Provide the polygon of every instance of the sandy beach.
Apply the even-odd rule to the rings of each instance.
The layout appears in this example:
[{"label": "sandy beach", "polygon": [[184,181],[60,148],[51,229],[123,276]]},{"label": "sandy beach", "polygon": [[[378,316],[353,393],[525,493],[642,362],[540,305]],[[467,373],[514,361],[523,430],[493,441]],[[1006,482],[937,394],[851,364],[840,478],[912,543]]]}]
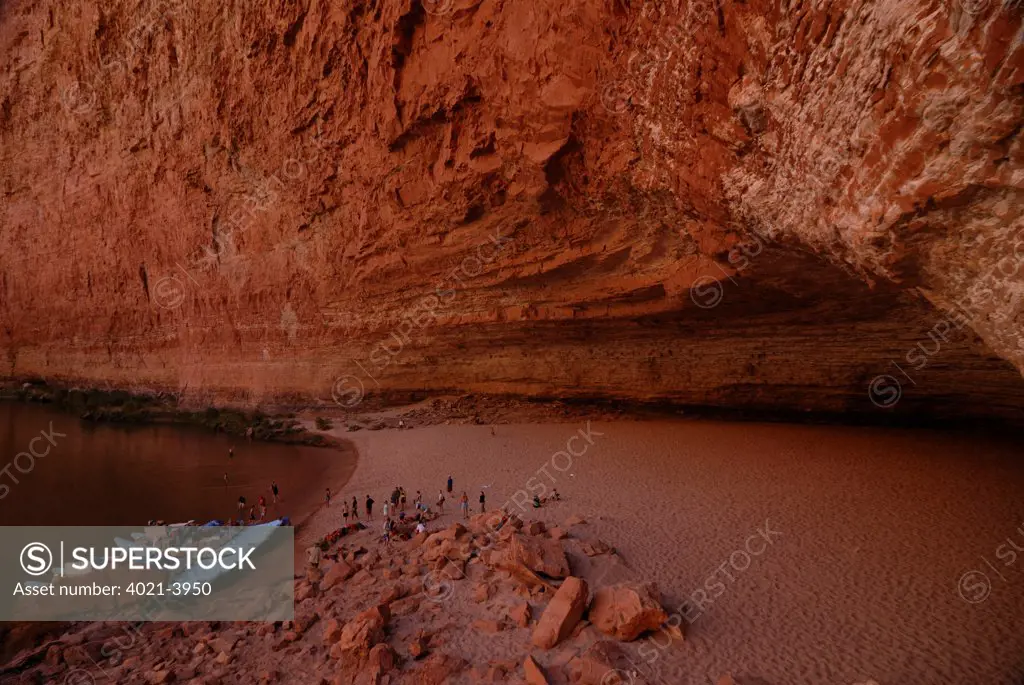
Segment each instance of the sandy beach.
[{"label": "sandy beach", "polygon": [[[657,581],[666,611],[682,616],[687,639],[658,652],[647,676],[702,685],[726,672],[775,684],[917,683],[923,685],[1018,682],[1024,638],[1011,628],[1024,609],[1024,558],[1018,559],[1010,542],[1024,548],[1024,507],[1018,497],[1024,476],[1012,444],[978,435],[879,429],[695,421],[579,422],[538,425],[440,425],[402,430],[331,432],[359,449],[358,467],[337,497],[375,498],[376,522],[359,540],[372,548],[384,500],[395,484],[433,504],[449,473],[455,478],[455,492],[435,530],[459,519],[456,498],[466,490],[475,514],[482,489],[490,509],[522,502],[535,492],[557,488],[564,500],[521,512],[524,518],[559,524],[576,514],[589,522],[573,529],[573,537],[602,540],[615,548],[625,563],[596,574],[587,556],[569,551],[573,570],[595,587],[625,579]],[[495,637],[466,631],[457,647],[470,661],[520,655],[523,646],[505,633]],[[299,550],[341,524],[341,506],[315,511],[298,533]],[[450,609],[472,601],[468,584],[455,584]],[[644,671],[648,659],[635,657]]]}]

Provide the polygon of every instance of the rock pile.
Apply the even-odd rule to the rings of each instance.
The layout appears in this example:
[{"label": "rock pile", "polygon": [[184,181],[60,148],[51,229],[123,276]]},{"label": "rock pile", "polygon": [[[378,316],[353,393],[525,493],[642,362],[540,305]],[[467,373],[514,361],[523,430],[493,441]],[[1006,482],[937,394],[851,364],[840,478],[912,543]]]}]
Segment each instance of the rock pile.
[{"label": "rock pile", "polygon": [[[384,547],[367,532],[332,551],[338,560],[296,580],[295,620],[275,623],[226,623],[144,624],[135,628],[130,640],[120,635],[122,624],[95,624],[77,627],[57,641],[20,656],[18,669],[0,675],[8,682],[36,683],[61,681],[80,669],[125,685],[192,681],[209,685],[236,683],[319,683],[329,685],[361,685],[524,682],[534,685],[562,683],[593,685],[645,682],[635,672],[636,657],[623,650],[623,643],[662,628],[668,618],[654,583],[627,583],[591,588],[586,580],[574,574],[566,546],[573,542],[578,554],[599,547],[607,557],[615,554],[607,544],[568,538],[564,531],[498,514],[481,514],[466,522]],[[678,628],[668,634],[681,638]]]}]

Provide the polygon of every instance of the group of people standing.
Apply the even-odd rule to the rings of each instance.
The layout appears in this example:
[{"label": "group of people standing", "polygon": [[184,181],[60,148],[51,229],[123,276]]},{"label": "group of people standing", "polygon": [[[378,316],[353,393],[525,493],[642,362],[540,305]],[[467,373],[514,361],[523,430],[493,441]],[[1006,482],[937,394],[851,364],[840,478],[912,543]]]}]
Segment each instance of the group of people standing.
[{"label": "group of people standing", "polygon": [[[358,497],[353,496],[350,503],[344,499],[342,505],[344,518],[347,524],[349,519],[351,518],[353,522],[360,520]],[[373,520],[373,506],[375,502],[370,495],[366,495],[364,504],[365,508],[365,514],[368,520]],[[325,506],[329,508],[331,505],[332,494],[330,488],[327,488],[325,495]]]},{"label": "group of people standing", "polygon": [[[237,520],[229,522],[238,525],[252,524],[265,521],[267,517],[267,499],[265,494],[260,494],[256,503],[249,506],[246,516],[247,498],[243,495],[239,495],[237,502]],[[280,489],[275,479],[271,484],[270,489],[273,504],[278,504],[280,495]],[[233,462],[234,456],[234,448],[232,444],[228,451],[229,462]],[[223,481],[226,489],[229,485],[229,477],[226,470],[223,475]]]},{"label": "group of people standing", "polygon": [[[407,521],[405,514],[408,503],[408,496],[404,487],[396,485],[389,497],[384,504],[384,521],[382,541],[386,544],[390,543],[395,524],[395,518],[400,522]],[[417,491],[413,503],[415,513],[412,518],[417,522],[416,532],[422,532],[426,530],[425,523],[431,513],[431,509],[423,500],[422,491]],[[449,474],[445,489],[439,490],[436,500],[437,515],[443,515],[446,502],[454,496],[454,478]],[[464,490],[458,500],[461,513],[464,519],[470,519],[469,495]],[[480,513],[484,513],[486,505],[486,496],[482,489],[479,496]]]},{"label": "group of people standing", "polygon": [[[423,492],[417,490],[412,500],[413,512],[407,519],[406,510],[409,505],[409,496],[404,486],[396,485],[383,504],[383,541],[389,544],[395,523],[418,522],[417,531],[425,530],[425,521],[444,514],[445,505],[454,495],[454,478],[449,473],[444,490],[440,489],[435,501],[436,514],[424,500]],[[347,499],[342,502],[342,515],[346,523],[360,521],[360,508],[358,498],[353,496],[350,503]],[[463,519],[470,519],[470,501],[467,492],[463,491],[458,500]],[[370,495],[365,495],[363,509],[368,520],[373,520],[373,508],[375,501]],[[486,512],[486,495],[481,489],[478,500],[480,513]],[[324,498],[325,506],[329,508],[332,503],[332,492],[327,487]]]},{"label": "group of people standing", "polygon": [[[260,494],[256,503],[251,505],[248,512],[248,524],[266,521],[267,516],[267,500],[265,494]],[[238,520],[238,525],[245,525],[246,521],[245,510],[247,501],[244,495],[240,495],[237,502]],[[270,488],[273,504],[277,504],[279,500],[280,490],[276,481],[273,481]]]}]

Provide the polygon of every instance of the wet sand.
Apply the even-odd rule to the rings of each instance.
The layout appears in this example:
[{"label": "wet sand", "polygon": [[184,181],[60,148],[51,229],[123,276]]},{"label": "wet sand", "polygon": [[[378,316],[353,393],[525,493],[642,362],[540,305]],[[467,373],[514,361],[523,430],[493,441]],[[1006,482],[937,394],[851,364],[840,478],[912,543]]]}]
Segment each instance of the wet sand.
[{"label": "wet sand", "polygon": [[[491,508],[498,508],[521,490],[557,487],[565,500],[523,514],[555,524],[580,513],[590,522],[573,530],[575,535],[600,538],[617,548],[629,567],[604,578],[589,578],[594,586],[626,578],[657,580],[669,612],[680,610],[687,634],[686,642],[663,651],[632,645],[641,672],[673,682],[703,684],[725,672],[758,677],[771,684],[912,683],[923,685],[1018,682],[1024,666],[1024,637],[1013,627],[1024,610],[1024,555],[1009,544],[1024,549],[1024,466],[1014,445],[980,435],[822,426],[696,422],[622,422],[592,424],[500,425],[490,426],[447,426],[334,434],[353,441],[360,451],[359,465],[341,496],[375,497],[378,526],[383,500],[397,483],[433,502],[451,472],[456,489],[438,526],[458,519],[456,498],[466,490],[475,513],[481,488]],[[299,535],[299,549],[341,524],[341,508],[319,509]],[[501,654],[502,647],[489,637],[465,635],[481,654]],[[589,560],[573,557],[574,570],[588,576]]]}]

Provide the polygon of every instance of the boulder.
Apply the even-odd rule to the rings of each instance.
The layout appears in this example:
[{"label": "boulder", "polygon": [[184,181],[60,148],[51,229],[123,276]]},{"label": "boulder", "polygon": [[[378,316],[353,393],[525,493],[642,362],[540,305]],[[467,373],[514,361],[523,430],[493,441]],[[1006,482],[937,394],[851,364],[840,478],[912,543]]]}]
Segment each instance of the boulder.
[{"label": "boulder", "polygon": [[338,561],[327,570],[320,584],[321,590],[327,590],[349,579],[355,574],[355,570],[347,563],[343,561]]},{"label": "boulder", "polygon": [[317,585],[307,582],[302,582],[295,588],[295,603],[298,604],[316,596],[318,593]]},{"label": "boulder", "polygon": [[603,541],[594,539],[596,540],[583,541],[580,544],[581,551],[589,557],[592,557],[610,553],[614,551],[612,547]]},{"label": "boulder", "polygon": [[532,657],[528,655],[525,659],[523,666],[527,685],[549,685],[548,681],[541,668]]},{"label": "boulder", "polygon": [[438,544],[443,541],[448,541],[453,542],[458,538],[467,533],[467,528],[460,523],[454,523],[446,529],[430,535],[424,542],[424,546],[431,547]]},{"label": "boulder", "polygon": [[575,685],[647,685],[647,681],[632,672],[632,663],[619,644],[609,641],[599,641],[591,646],[587,651],[571,660],[567,667],[569,682]]},{"label": "boulder", "polygon": [[660,604],[660,594],[655,583],[623,583],[598,589],[589,612],[589,618],[596,628],[606,635],[624,641],[632,641],[644,632],[658,629],[669,617]]},{"label": "boulder", "polygon": [[332,619],[327,620],[324,624],[323,631],[323,641],[324,645],[329,647],[337,642],[340,638],[342,630],[342,626],[337,619]]},{"label": "boulder", "polygon": [[503,627],[500,621],[479,619],[472,623],[472,628],[476,631],[487,634],[495,634],[501,632]]},{"label": "boulder", "polygon": [[176,681],[176,673],[172,670],[160,670],[158,671],[151,671],[147,676],[147,682],[151,685],[161,685],[165,683],[171,683]]},{"label": "boulder", "polygon": [[526,527],[524,531],[530,535],[543,535],[546,531],[546,527],[544,523],[540,521],[531,521]]},{"label": "boulder", "polygon": [[392,649],[386,644],[377,644],[371,649],[367,659],[367,663],[363,668],[360,679],[363,682],[376,684],[380,682],[383,675],[394,669],[396,661],[395,655]]},{"label": "boulder", "polygon": [[350,666],[363,663],[368,656],[371,649],[385,639],[384,627],[390,619],[390,612],[387,606],[381,605],[369,609],[359,614],[343,627],[339,640],[331,649],[331,657],[345,661]]},{"label": "boulder", "polygon": [[397,583],[390,586],[381,593],[380,604],[390,604],[402,598],[407,594],[407,589],[402,585]]},{"label": "boulder", "polygon": [[416,597],[407,597],[393,602],[389,605],[391,610],[394,615],[407,615],[416,611],[419,607],[420,603],[420,599]]},{"label": "boulder", "polygon": [[[230,653],[234,651],[240,641],[238,637],[233,635],[227,635],[222,637],[218,637],[209,642],[211,649],[215,652],[225,652]],[[292,622],[287,622],[285,630],[292,630]]]},{"label": "boulder", "polygon": [[503,517],[501,511],[493,511],[475,515],[468,521],[468,529],[474,533],[481,534],[489,534],[497,531]]},{"label": "boulder", "polygon": [[350,582],[354,585],[373,584],[376,580],[375,576],[365,568],[355,573],[352,577]]},{"label": "boulder", "polygon": [[86,642],[84,641],[77,645],[66,649],[62,653],[63,659],[67,665],[73,667],[86,668],[93,665],[99,661],[106,658],[103,641],[92,641]]},{"label": "boulder", "polygon": [[467,667],[467,662],[461,658],[439,653],[435,653],[425,659],[415,673],[417,685],[445,685],[457,681],[457,676]]},{"label": "boulder", "polygon": [[556,579],[564,578],[570,575],[569,563],[561,543],[555,540],[527,536],[516,533],[510,540],[506,558],[513,565],[520,564],[540,575]]},{"label": "boulder", "polygon": [[582,617],[587,605],[589,588],[583,578],[569,577],[560,586],[539,620],[532,634],[532,644],[543,649],[550,649],[569,636]]},{"label": "boulder", "polygon": [[319,618],[319,614],[315,611],[308,609],[304,609],[295,611],[295,618],[293,622],[293,630],[300,634],[306,632]]},{"label": "boulder", "polygon": [[439,560],[439,569],[443,577],[453,580],[460,580],[465,578],[465,562],[460,559],[452,559],[450,560]]},{"label": "boulder", "polygon": [[446,559],[452,557],[458,556],[458,553],[454,551],[456,548],[453,541],[445,539],[441,541],[433,546],[426,549],[423,555],[423,560],[427,562],[433,562],[439,559]]},{"label": "boulder", "polygon": [[532,617],[532,612],[529,604],[524,602],[510,608],[507,612],[508,617],[517,625],[524,628],[528,626]]},{"label": "boulder", "polygon": [[430,534],[424,532],[414,534],[405,545],[405,548],[410,551],[418,549],[425,545],[426,540],[428,539]]},{"label": "boulder", "polygon": [[419,659],[427,653],[427,641],[422,635],[418,635],[408,644],[408,650],[413,659]]},{"label": "boulder", "polygon": [[64,662],[63,651],[61,647],[55,644],[50,646],[45,653],[44,664],[51,666],[57,666]]}]

